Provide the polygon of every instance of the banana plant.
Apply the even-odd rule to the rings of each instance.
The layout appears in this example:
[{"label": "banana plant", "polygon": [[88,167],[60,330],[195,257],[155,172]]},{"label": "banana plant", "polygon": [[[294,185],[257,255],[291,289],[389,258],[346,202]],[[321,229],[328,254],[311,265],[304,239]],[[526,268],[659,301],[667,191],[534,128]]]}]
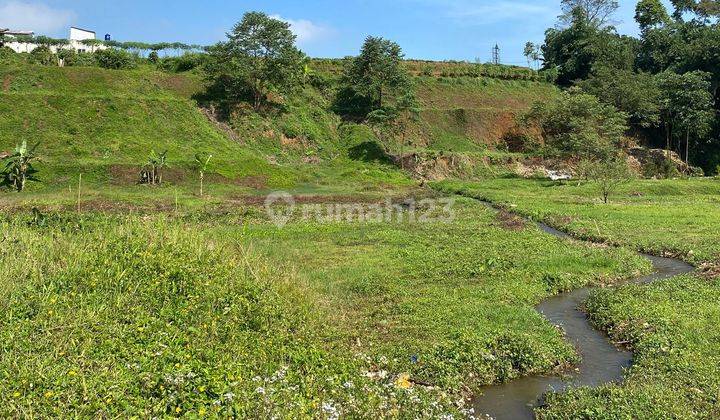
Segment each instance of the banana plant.
[{"label": "banana plant", "polygon": [[148,162],[143,168],[141,172],[141,182],[153,185],[157,185],[162,184],[162,170],[170,165],[167,164],[167,150],[159,154],[152,150],[148,158]]},{"label": "banana plant", "polygon": [[19,192],[23,191],[28,180],[33,181],[38,181],[34,176],[38,171],[33,166],[33,161],[39,160],[35,152],[39,142],[29,149],[27,145],[27,141],[24,140],[21,144],[17,145],[13,153],[6,157],[7,162],[3,171],[4,183]]},{"label": "banana plant", "polygon": [[207,170],[209,163],[213,156],[211,155],[206,155],[201,153],[197,153],[195,157],[195,161],[197,165],[199,173],[200,179],[200,197],[203,197],[203,193],[204,175]]}]

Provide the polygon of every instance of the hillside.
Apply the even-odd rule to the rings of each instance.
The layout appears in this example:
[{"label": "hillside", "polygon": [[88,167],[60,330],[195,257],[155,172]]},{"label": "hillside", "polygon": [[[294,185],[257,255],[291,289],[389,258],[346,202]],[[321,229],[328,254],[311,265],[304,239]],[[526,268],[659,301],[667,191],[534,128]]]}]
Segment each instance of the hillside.
[{"label": "hillside", "polygon": [[[203,76],[192,72],[176,74],[161,72],[145,65],[135,70],[107,70],[91,67],[49,67],[18,63],[0,68],[0,151],[8,151],[25,138],[30,143],[40,142],[40,183],[33,184],[30,189],[49,193],[68,190],[81,172],[88,185],[115,188],[135,188],[141,168],[151,151],[168,151],[169,167],[164,178],[190,196],[196,183],[194,158],[197,153],[213,154],[209,182],[218,185],[214,193],[225,196],[242,195],[280,188],[316,192],[362,192],[409,188],[415,183],[379,155],[370,131],[362,126],[344,123],[331,110],[333,76],[328,73],[329,87],[309,87],[265,117],[241,110],[225,116],[201,109],[197,102],[203,91]],[[412,141],[416,149],[462,152],[481,152],[494,149],[514,122],[514,116],[535,101],[552,95],[555,90],[550,84],[529,80],[509,80],[481,77],[441,77],[416,76],[416,84],[422,111],[420,120],[412,130]],[[132,193],[147,194],[136,189]]]}]

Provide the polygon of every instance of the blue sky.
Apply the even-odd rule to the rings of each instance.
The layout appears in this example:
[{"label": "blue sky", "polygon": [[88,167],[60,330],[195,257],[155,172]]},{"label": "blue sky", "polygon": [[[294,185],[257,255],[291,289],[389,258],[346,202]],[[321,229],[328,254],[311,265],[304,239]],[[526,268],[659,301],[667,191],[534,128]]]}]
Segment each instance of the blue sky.
[{"label": "blue sky", "polygon": [[[301,48],[312,57],[340,57],[356,54],[364,38],[369,35],[383,36],[399,43],[409,58],[472,60],[478,57],[483,61],[489,61],[492,46],[497,42],[501,48],[501,61],[510,64],[524,64],[522,50],[526,41],[542,42],[544,29],[553,26],[560,11],[560,0],[347,0],[343,1],[315,0],[296,1],[265,0],[234,1],[206,0],[145,1],[135,0],[0,0],[0,26],[59,37],[67,37],[68,26],[73,25],[94,30],[100,35],[111,33],[114,39],[151,42],[174,41],[196,44],[211,44],[223,39],[225,33],[246,11],[259,10],[291,22]],[[621,7],[616,18],[620,33],[635,34],[639,31],[633,19],[635,0],[620,0]]]}]

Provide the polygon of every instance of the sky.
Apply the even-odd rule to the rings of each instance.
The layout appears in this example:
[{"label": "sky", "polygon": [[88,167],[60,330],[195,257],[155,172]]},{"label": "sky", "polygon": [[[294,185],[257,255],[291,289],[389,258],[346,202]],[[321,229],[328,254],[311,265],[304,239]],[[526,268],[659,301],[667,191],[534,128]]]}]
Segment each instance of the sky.
[{"label": "sky", "polygon": [[[554,25],[560,12],[560,0],[306,0],[302,1],[290,0],[176,0],[172,1],[132,0],[0,0],[0,26],[18,30],[33,30],[39,35],[67,38],[70,25],[97,31],[99,39],[107,33],[118,41],[170,42],[207,45],[219,42],[246,11],[261,11],[287,21],[298,37],[298,46],[311,57],[333,58],[356,55],[364,39],[369,35],[385,37],[399,43],[409,59],[490,61],[492,47],[497,43],[500,47],[501,62],[508,64],[527,64],[522,52],[526,41],[541,43],[546,29]],[[635,35],[639,32],[633,18],[636,0],[620,0],[620,9],[615,18],[619,33]]]}]

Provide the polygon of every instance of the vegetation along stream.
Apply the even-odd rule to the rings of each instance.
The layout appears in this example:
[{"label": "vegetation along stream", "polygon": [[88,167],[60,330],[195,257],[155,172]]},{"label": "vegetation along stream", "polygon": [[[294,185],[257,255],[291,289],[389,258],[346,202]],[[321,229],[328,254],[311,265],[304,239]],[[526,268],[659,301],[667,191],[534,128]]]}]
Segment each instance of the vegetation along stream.
[{"label": "vegetation along stream", "polygon": [[[574,344],[582,359],[576,370],[567,375],[559,376],[531,376],[518,379],[507,383],[485,387],[482,392],[474,401],[475,412],[482,415],[488,415],[498,420],[509,419],[534,419],[533,409],[542,403],[544,394],[551,391],[560,392],[575,387],[588,386],[592,387],[623,379],[623,370],[632,364],[632,352],[616,347],[610,340],[606,334],[593,328],[580,308],[592,290],[591,286],[574,291],[549,298],[538,305],[537,310],[545,316],[550,322],[563,328],[567,338]],[[633,280],[638,283],[649,283],[692,272],[694,267],[680,260],[641,254],[652,262],[654,269],[652,274]],[[540,229],[551,235],[562,238],[570,238],[570,236],[542,223],[537,223]],[[490,207],[495,208],[489,203],[484,203]]]}]

